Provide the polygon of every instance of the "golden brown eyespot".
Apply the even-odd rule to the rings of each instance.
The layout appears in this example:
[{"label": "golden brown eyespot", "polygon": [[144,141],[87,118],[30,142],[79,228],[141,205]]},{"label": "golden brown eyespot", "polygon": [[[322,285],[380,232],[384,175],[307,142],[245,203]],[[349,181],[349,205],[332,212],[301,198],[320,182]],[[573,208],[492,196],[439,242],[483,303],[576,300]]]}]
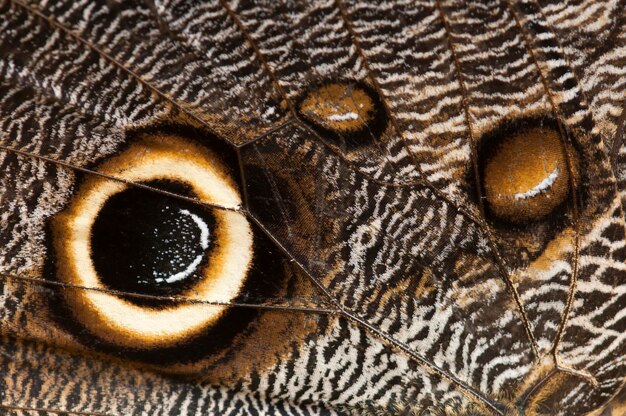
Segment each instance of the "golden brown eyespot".
[{"label": "golden brown eyespot", "polygon": [[[566,150],[557,130],[545,127],[525,128],[495,143],[489,143],[494,146],[482,163],[482,186],[489,209],[497,218],[516,223],[521,223],[540,219],[550,213],[565,201],[569,193],[571,184],[570,171]],[[570,167],[575,170],[575,162]]]},{"label": "golden brown eyespot", "polygon": [[322,87],[317,90],[310,93],[302,103],[300,107],[301,113],[309,120],[322,126],[341,132],[350,132],[362,129],[365,124],[372,121],[376,111],[373,99],[362,89],[357,87],[342,83],[334,83]]},{"label": "golden brown eyespot", "polygon": [[386,122],[383,108],[375,91],[365,84],[347,81],[328,83],[308,92],[299,105],[298,110],[303,119],[325,135],[329,134],[353,142],[347,144],[363,144],[378,138]]},{"label": "golden brown eyespot", "polygon": [[[145,293],[154,295],[173,294],[184,298],[220,302],[231,302],[238,294],[246,279],[253,260],[253,238],[251,226],[243,213],[227,209],[206,208],[92,174],[86,178],[66,209],[55,217],[52,226],[58,278],[69,284],[92,288]],[[103,291],[71,289],[66,291],[66,301],[75,318],[88,330],[110,344],[137,349],[165,348],[199,334],[216,323],[227,307],[189,303],[165,303],[158,306],[134,302],[125,297]],[[205,203],[232,209],[241,206],[241,198],[236,185],[216,155],[204,148],[172,135],[147,138],[100,165],[97,172],[135,183],[169,185]]]}]

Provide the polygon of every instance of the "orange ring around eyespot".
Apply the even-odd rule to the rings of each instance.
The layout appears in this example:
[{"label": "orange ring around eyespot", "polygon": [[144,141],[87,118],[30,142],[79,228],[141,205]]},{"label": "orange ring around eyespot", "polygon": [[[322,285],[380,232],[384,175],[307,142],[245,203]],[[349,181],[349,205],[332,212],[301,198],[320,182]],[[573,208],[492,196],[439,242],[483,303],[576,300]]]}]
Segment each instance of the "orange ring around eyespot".
[{"label": "orange ring around eyespot", "polygon": [[[75,317],[90,331],[106,341],[120,346],[145,349],[171,346],[197,334],[215,324],[227,307],[195,303],[183,303],[158,309],[140,306],[127,301],[114,294],[92,290],[70,289],[65,297]],[[136,145],[101,165],[99,172],[133,182],[143,182],[158,179],[170,179],[188,184],[201,201],[230,208],[240,207],[241,199],[235,185],[215,156],[203,148],[173,136],[160,136]],[[66,210],[55,217],[53,227],[59,279],[70,284],[104,290],[91,259],[90,232],[99,211],[110,197],[128,188],[126,184],[98,176],[91,176],[84,182]],[[232,301],[243,285],[253,258],[253,239],[250,224],[242,213],[214,208],[216,242],[203,273],[204,278],[181,296],[188,298],[222,302]]]}]

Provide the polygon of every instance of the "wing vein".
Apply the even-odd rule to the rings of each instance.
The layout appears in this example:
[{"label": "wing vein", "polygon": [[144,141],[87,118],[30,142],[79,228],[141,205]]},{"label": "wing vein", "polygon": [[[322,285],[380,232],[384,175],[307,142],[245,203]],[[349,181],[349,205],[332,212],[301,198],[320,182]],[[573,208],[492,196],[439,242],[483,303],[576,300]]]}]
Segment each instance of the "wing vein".
[{"label": "wing vein", "polygon": [[255,55],[270,78],[274,87],[285,102],[289,108],[290,112],[294,118],[297,118],[297,113],[286,93],[282,87],[276,75],[269,64],[265,56],[249,32],[241,21],[236,12],[227,4],[226,0],[220,0],[220,4],[226,11],[229,16],[233,21],[248,43],[253,50]]},{"label": "wing vein", "polygon": [[[558,367],[558,346],[562,338],[575,295],[579,270],[580,244],[580,228],[576,191],[572,181],[570,185],[573,203],[573,218],[575,231],[574,254],[570,284],[565,306],[561,316],[561,321],[551,349],[555,363]],[[524,28],[517,10],[514,5],[506,0],[521,34],[526,48],[539,74],[545,93],[549,100],[553,112],[560,130],[562,141],[571,136],[568,129],[564,123],[563,118],[553,95],[547,78],[540,65],[537,57],[532,47],[528,33]],[[566,152],[570,181],[574,180],[575,176],[569,154],[569,152]]]},{"label": "wing vein", "polygon": [[[471,156],[473,164],[474,177],[477,185],[477,189],[480,190],[479,181],[476,145],[471,119],[468,101],[468,94],[457,53],[454,44],[448,20],[441,4],[441,0],[437,0],[436,5],[446,33],[447,45],[451,54],[455,69],[455,73],[459,84],[461,95],[461,100],[470,141]],[[489,230],[485,226],[483,229],[488,240],[500,273],[515,303],[522,320],[535,359],[539,358],[538,346],[532,330],[532,326],[528,317],[520,295],[517,289],[513,283],[507,270],[506,263],[500,254],[498,249]],[[479,191],[480,211],[484,216],[484,208],[482,198]]]},{"label": "wing vein", "polygon": [[10,404],[0,403],[0,409],[3,409],[12,411],[35,412],[40,412],[48,414],[55,414],[89,416],[107,416],[103,413],[91,412],[75,411],[58,409],[33,407],[16,405]]},{"label": "wing vein", "polygon": [[140,183],[131,181],[78,166],[46,156],[39,155],[21,150],[15,149],[6,145],[0,144],[0,151],[11,153],[24,157],[35,159],[87,174],[97,176],[156,193],[169,197],[175,198],[210,208],[236,212],[247,213],[245,209],[238,207],[228,207],[201,201],[197,199],[177,194]]},{"label": "wing vein", "polygon": [[[129,292],[110,289],[71,284],[63,282],[33,277],[21,276],[5,273],[0,273],[0,279],[11,280],[26,285],[35,285],[43,287],[52,287],[66,289],[72,289],[104,293],[113,295],[146,300],[167,301],[192,304],[197,304],[211,306],[219,306],[234,307],[291,312],[299,312],[321,314],[336,314],[340,312],[332,308],[325,308],[303,304],[301,305],[283,302],[289,299],[265,299],[265,301],[272,300],[277,303],[257,303],[214,301],[176,296],[164,296],[150,295],[134,292]],[[301,300],[313,303],[314,299],[302,298]]]}]

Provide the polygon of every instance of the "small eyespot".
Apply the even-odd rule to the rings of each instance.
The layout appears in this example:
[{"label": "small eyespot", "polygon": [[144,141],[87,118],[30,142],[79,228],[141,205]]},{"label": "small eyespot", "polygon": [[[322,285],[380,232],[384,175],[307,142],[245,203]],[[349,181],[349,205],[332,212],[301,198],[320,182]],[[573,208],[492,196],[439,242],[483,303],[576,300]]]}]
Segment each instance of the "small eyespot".
[{"label": "small eyespot", "polygon": [[298,110],[302,118],[323,134],[330,135],[346,141],[348,145],[362,145],[377,139],[386,125],[385,113],[379,98],[373,89],[363,83],[349,82],[333,82],[321,86],[309,92],[299,104]]},{"label": "small eyespot", "polygon": [[110,291],[132,292],[156,296],[178,296],[190,299],[229,302],[237,296],[246,279],[253,260],[253,236],[251,227],[245,215],[233,209],[240,207],[241,199],[235,183],[216,155],[201,147],[172,135],[147,138],[101,164],[96,170],[103,174],[196,199],[203,203],[226,208],[212,208],[92,174],[86,178],[66,209],[53,219],[52,228],[58,278],[68,284],[100,290],[67,289],[65,298],[73,316],[90,332],[110,344],[132,349],[149,349],[170,347],[202,333],[216,323],[225,312],[226,307],[191,303],[141,302]]},{"label": "small eyespot", "polygon": [[498,219],[513,223],[523,223],[541,219],[565,202],[569,194],[571,183],[577,179],[569,176],[573,169],[575,174],[576,164],[568,162],[568,156],[558,131],[547,126],[520,129],[489,141],[483,148],[483,154],[479,155],[481,168],[481,183],[489,211]]}]

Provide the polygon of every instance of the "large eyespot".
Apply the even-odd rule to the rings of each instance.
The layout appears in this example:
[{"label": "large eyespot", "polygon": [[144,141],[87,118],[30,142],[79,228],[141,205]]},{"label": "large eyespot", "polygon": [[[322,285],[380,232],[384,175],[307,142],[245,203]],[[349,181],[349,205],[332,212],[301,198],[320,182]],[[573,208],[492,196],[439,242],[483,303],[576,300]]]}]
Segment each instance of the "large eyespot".
[{"label": "large eyespot", "polygon": [[142,184],[198,200],[201,205],[95,175],[86,177],[66,210],[54,217],[52,226],[58,278],[68,284],[104,290],[67,289],[65,298],[72,314],[88,331],[110,344],[133,349],[149,349],[170,347],[198,335],[216,323],[225,312],[225,306],[207,306],[195,303],[140,302],[110,291],[135,292],[157,296],[179,296],[189,299],[229,302],[237,296],[245,282],[253,260],[253,232],[245,215],[237,211],[242,202],[237,186],[217,156],[204,148],[174,136],[160,135],[131,146],[122,153],[108,160],[97,168],[100,173],[130,182]]},{"label": "large eyespot", "polygon": [[366,84],[346,81],[328,83],[310,91],[301,101],[298,107],[299,115],[313,127],[324,135],[337,138],[350,147],[366,144],[378,138],[385,126],[386,122],[385,113],[380,100],[375,91]]},{"label": "large eyespot", "polygon": [[480,157],[481,185],[488,210],[496,218],[505,222],[518,223],[540,220],[565,202],[568,197],[571,185],[577,179],[571,177],[571,172],[576,172],[576,163],[569,163],[567,152],[558,130],[545,126],[519,129],[494,138],[483,145]]}]

